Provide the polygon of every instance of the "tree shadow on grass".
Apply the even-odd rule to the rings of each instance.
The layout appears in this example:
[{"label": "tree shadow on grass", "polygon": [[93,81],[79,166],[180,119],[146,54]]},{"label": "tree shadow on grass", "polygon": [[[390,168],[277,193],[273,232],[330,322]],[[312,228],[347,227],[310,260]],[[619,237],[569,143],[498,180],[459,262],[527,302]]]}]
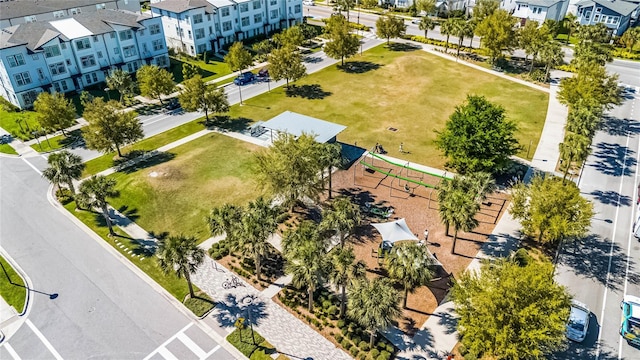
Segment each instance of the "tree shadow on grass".
[{"label": "tree shadow on grass", "polygon": [[128,174],[166,162],[171,160],[176,157],[175,153],[155,151],[148,152],[141,156],[127,161],[123,163],[116,166],[116,169],[120,172]]},{"label": "tree shadow on grass", "polygon": [[636,165],[635,151],[625,146],[614,143],[601,142],[601,143],[596,144],[593,155],[597,160],[593,163],[588,165],[603,173],[602,174],[614,176],[627,176],[631,175],[633,166]]},{"label": "tree shadow on grass", "polygon": [[360,74],[379,69],[383,65],[367,61],[351,61],[342,65],[338,65],[337,68],[347,73],[356,74]]},{"label": "tree shadow on grass", "polygon": [[407,52],[414,51],[422,49],[422,47],[420,46],[408,43],[401,43],[391,42],[387,47],[389,50]]},{"label": "tree shadow on grass", "polygon": [[286,88],[285,91],[287,97],[300,97],[306,99],[323,99],[329,96],[333,93],[322,90],[322,86],[318,84],[304,85],[299,86],[297,85],[293,84]]},{"label": "tree shadow on grass", "polygon": [[131,209],[128,205],[124,205],[117,209],[117,211],[125,216],[134,222],[139,218],[138,209],[136,208]]},{"label": "tree shadow on grass", "polygon": [[[262,320],[266,319],[268,315],[265,302],[261,299],[251,295],[239,297],[233,294],[227,294],[224,300],[217,303],[217,307],[218,311],[215,318],[222,327],[233,327],[237,319],[241,317],[245,319],[245,324],[248,326],[252,325],[256,326],[260,324]],[[243,302],[249,296],[252,301],[250,305]]]},{"label": "tree shadow on grass", "polygon": [[253,119],[243,117],[233,118],[226,116],[219,116],[215,117],[210,117],[209,124],[205,121],[202,122],[207,128],[214,129],[221,131],[241,132],[246,131],[249,127],[254,121]]}]

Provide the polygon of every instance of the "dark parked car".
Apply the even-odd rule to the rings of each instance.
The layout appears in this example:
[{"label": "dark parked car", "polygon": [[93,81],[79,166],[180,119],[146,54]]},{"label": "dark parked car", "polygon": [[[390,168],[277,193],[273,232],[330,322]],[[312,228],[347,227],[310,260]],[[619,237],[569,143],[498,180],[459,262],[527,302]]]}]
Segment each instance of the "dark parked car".
[{"label": "dark parked car", "polygon": [[181,107],[179,102],[177,99],[173,98],[168,103],[166,107],[169,110],[173,110],[177,109]]},{"label": "dark parked car", "polygon": [[254,74],[250,72],[245,72],[247,73],[243,73],[239,76],[234,79],[234,84],[235,84],[239,86],[244,85],[251,82],[255,80],[255,76]]}]

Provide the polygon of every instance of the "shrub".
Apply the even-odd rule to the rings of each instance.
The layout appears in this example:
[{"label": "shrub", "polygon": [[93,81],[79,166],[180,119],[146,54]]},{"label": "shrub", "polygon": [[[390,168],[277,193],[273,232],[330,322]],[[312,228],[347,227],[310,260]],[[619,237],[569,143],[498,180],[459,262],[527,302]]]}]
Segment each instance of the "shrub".
[{"label": "shrub", "polygon": [[380,352],[379,351],[379,350],[374,348],[374,349],[371,350],[370,353],[372,359],[376,359]]},{"label": "shrub", "polygon": [[370,348],[368,342],[363,340],[358,343],[358,347],[362,350],[365,351],[369,351]]},{"label": "shrub", "polygon": [[340,319],[342,320],[338,320],[337,325],[337,327],[341,329],[345,328],[346,325],[344,320]]},{"label": "shrub", "polygon": [[367,356],[367,353],[365,352],[360,352],[358,355],[358,360],[366,360]]},{"label": "shrub", "polygon": [[338,307],[334,305],[332,305],[327,309],[327,313],[331,316],[333,317],[338,315],[339,311]]},{"label": "shrub", "polygon": [[565,65],[560,65],[555,68],[558,70],[575,73],[577,72],[577,68],[575,66],[569,64]]},{"label": "shrub", "polygon": [[323,309],[327,309],[328,310],[332,305],[331,301],[327,300],[323,300],[325,301],[322,301],[322,307]]},{"label": "shrub", "polygon": [[382,351],[377,358],[377,360],[388,360],[390,357],[390,353],[386,351]]},{"label": "shrub", "polygon": [[360,351],[358,348],[359,347],[353,346],[350,350],[351,355],[355,357]]},{"label": "shrub", "polygon": [[355,344],[359,344],[362,340],[360,337],[360,336],[354,334],[354,337],[353,335],[352,340]]},{"label": "shrub", "polygon": [[546,75],[545,71],[544,71],[540,69],[537,69],[533,71],[530,76],[532,80],[539,82],[543,82],[543,83],[547,81]]},{"label": "shrub", "polygon": [[342,347],[348,351],[352,346],[351,342],[347,339],[343,339],[341,343]]},{"label": "shrub", "polygon": [[279,223],[283,223],[288,220],[291,216],[288,212],[284,212],[276,217],[276,222]]},{"label": "shrub", "polygon": [[634,53],[627,51],[624,49],[614,49],[611,53],[613,57],[624,58],[622,59],[640,60],[640,53]]},{"label": "shrub", "polygon": [[334,337],[338,343],[341,343],[343,339],[343,336],[339,333],[337,334],[335,334]]},{"label": "shrub", "polygon": [[386,344],[386,351],[389,353],[393,353],[394,351],[395,350],[393,345],[391,344]]},{"label": "shrub", "polygon": [[61,188],[56,191],[55,195],[59,202],[63,205],[65,205],[71,202],[74,198],[69,189],[68,189]]}]

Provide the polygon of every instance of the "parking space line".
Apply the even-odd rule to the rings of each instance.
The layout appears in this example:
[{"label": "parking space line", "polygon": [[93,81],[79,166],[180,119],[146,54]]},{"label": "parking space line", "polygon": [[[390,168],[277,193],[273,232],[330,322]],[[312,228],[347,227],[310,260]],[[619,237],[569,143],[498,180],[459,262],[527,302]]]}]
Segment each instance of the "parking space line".
[{"label": "parking space line", "polygon": [[[142,360],[147,360],[157,353],[161,353],[164,348],[171,342],[178,337],[178,335],[182,333],[191,327],[191,326],[195,323],[191,322],[175,334],[168,339],[155,350],[148,355]],[[173,356],[172,353],[171,356]]]},{"label": "parking space line", "polygon": [[39,170],[30,162],[25,158],[23,157],[20,158],[35,171],[40,175],[42,176],[42,172]]},{"label": "parking space line", "polygon": [[192,340],[185,334],[183,333],[179,333],[177,337],[178,341],[179,340],[193,352],[199,358],[203,359],[206,355],[205,351],[202,349]]},{"label": "parking space line", "polygon": [[15,360],[21,360],[21,358],[19,356],[11,346],[8,342],[4,346],[7,351],[12,357]]},{"label": "parking space line", "polygon": [[55,349],[52,345],[45,337],[35,326],[30,320],[31,319],[26,319],[26,323],[41,341],[45,346],[52,354],[56,360],[60,360],[64,359],[61,356]]},{"label": "parking space line", "polygon": [[180,360],[172,354],[165,346],[162,347],[158,349],[158,353],[164,358],[168,360]]},{"label": "parking space line", "polygon": [[205,359],[212,355],[214,353],[219,349],[220,349],[221,345],[217,345],[217,346],[212,349],[212,350],[207,353],[203,359]]}]

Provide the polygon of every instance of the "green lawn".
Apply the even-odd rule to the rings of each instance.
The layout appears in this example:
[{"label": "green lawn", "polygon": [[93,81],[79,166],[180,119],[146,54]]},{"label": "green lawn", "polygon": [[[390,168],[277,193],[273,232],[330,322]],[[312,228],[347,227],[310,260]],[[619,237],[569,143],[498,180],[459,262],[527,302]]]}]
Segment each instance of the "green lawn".
[{"label": "green lawn", "polygon": [[183,58],[179,59],[171,56],[170,63],[170,70],[174,77],[175,82],[179,83],[183,82],[182,67],[184,63],[189,63],[198,66],[200,69],[200,74],[205,82],[227,75],[231,73],[229,66],[220,59],[216,57],[210,57],[207,63],[201,60],[187,59]]},{"label": "green lawn", "polygon": [[[141,151],[148,151],[153,150],[204,129],[202,122],[204,118],[200,118],[190,122],[169,130],[145,139],[137,143],[127,146],[122,149],[123,154],[136,150]],[[111,152],[86,162],[86,167],[83,173],[83,178],[100,172],[114,166],[114,157],[118,154]]]},{"label": "green lawn", "polygon": [[170,150],[171,160],[129,173],[117,173],[110,176],[117,181],[121,196],[110,201],[115,208],[126,208],[138,224],[146,230],[159,234],[163,233],[193,235],[202,240],[211,236],[204,220],[211,208],[227,203],[243,204],[256,198],[261,192],[253,177],[253,154],[260,147],[219,134],[212,133]]},{"label": "green lawn", "polygon": [[0,144],[0,153],[10,154],[13,155],[17,155],[17,152],[8,144]]},{"label": "green lawn", "polygon": [[61,134],[55,137],[51,137],[47,140],[40,140],[40,144],[36,143],[30,146],[38,152],[48,152],[60,149],[67,146],[71,144],[80,136],[81,136],[79,128],[71,132],[67,132],[68,137]]},{"label": "green lawn", "polygon": [[27,291],[23,280],[4,258],[0,255],[0,263],[3,270],[1,275],[0,273],[0,294],[7,303],[11,306],[19,313],[23,311],[26,299],[26,295]]},{"label": "green lawn", "polygon": [[[16,137],[23,140],[28,140],[34,137],[33,136],[30,131],[38,130],[40,129],[40,125],[37,119],[37,114],[32,111],[8,112],[0,109],[0,127]],[[17,122],[18,119],[23,119],[22,123]]]},{"label": "green lawn", "polygon": [[[75,210],[75,202],[70,202],[64,206],[71,214],[75,216],[100,236],[110,245],[124,256],[180,301],[184,299],[188,293],[188,286],[186,280],[179,278],[173,274],[166,275],[162,271],[153,255],[145,254],[143,250],[122,231],[118,228],[113,228],[118,236],[112,237],[108,237],[108,229],[101,214],[82,210]],[[116,239],[135,254],[141,254],[141,257],[134,257],[126,252],[115,243]],[[143,261],[142,255],[146,255]],[[198,289],[194,285],[194,290]]]},{"label": "green lawn", "polygon": [[[335,65],[303,78],[295,84],[304,90],[302,96],[287,96],[284,88],[273,89],[268,93],[245,101],[245,106],[232,106],[230,113],[231,118],[244,118],[250,121],[267,120],[285,111],[289,110],[348,126],[346,130],[338,136],[338,140],[371,149],[378,141],[393,156],[440,168],[444,165],[445,159],[435,145],[436,131],[441,130],[455,107],[465,101],[467,94],[485,95],[489,100],[505,107],[508,117],[514,120],[520,128],[516,136],[525,147],[533,140],[529,160],[534,153],[545,121],[549,94],[450,61],[422,51],[392,51],[383,46],[379,46],[348,62],[358,61],[369,67],[369,71],[348,73],[337,69]],[[397,150],[401,141],[409,154],[400,154]],[[527,152],[526,147],[518,156],[525,157]]]}]

